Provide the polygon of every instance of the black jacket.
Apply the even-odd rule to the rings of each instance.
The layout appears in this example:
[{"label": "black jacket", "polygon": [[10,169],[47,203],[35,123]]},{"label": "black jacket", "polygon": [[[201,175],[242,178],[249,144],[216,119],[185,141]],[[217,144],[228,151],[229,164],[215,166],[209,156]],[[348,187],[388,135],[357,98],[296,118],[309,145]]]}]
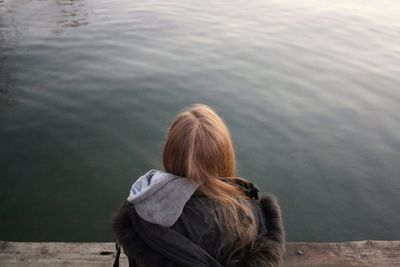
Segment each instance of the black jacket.
[{"label": "black jacket", "polygon": [[252,199],[248,200],[256,214],[258,234],[254,241],[228,259],[233,244],[227,244],[221,223],[217,219],[214,212],[218,212],[218,207],[214,201],[197,192],[192,196],[185,206],[182,214],[176,223],[171,227],[163,227],[143,220],[137,213],[134,206],[127,201],[113,219],[113,230],[118,241],[122,246],[128,258],[130,267],[136,266],[141,267],[205,267],[209,266],[216,267],[234,267],[241,266],[250,267],[257,266],[276,267],[281,263],[285,248],[285,238],[280,209],[275,197],[271,195],[266,195],[258,199],[257,191],[252,184],[243,180],[238,180],[237,185]]}]

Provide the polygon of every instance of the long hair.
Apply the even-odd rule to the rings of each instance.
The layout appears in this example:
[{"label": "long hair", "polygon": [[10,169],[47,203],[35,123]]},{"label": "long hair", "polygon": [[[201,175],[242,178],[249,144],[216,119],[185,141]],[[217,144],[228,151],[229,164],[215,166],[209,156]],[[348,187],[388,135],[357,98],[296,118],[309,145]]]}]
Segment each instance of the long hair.
[{"label": "long hair", "polygon": [[178,114],[169,130],[163,152],[163,163],[165,171],[171,173],[181,176],[186,177],[199,184],[199,190],[206,196],[217,201],[220,214],[217,214],[225,227],[228,241],[232,241],[234,244],[233,248],[235,252],[253,241],[256,235],[256,220],[253,210],[243,200],[247,198],[243,192],[229,180],[236,176],[236,166],[234,149],[230,134],[224,122],[210,107],[200,104],[196,104]]}]

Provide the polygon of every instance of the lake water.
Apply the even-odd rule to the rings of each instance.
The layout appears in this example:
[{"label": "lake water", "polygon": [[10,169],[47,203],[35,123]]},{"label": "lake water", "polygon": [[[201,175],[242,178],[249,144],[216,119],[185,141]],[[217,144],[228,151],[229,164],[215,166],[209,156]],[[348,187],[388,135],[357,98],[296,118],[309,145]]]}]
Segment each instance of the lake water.
[{"label": "lake water", "polygon": [[274,192],[280,198],[289,241],[338,241],[372,239],[400,240],[400,4],[396,1],[339,1],[223,0],[219,1],[169,0],[0,0],[0,240],[41,241],[111,241],[110,217],[126,197],[132,181],[151,168],[161,168],[161,151],[167,129],[176,113],[192,103],[205,103],[214,108],[226,121],[234,139],[240,175],[254,181],[262,191]]}]

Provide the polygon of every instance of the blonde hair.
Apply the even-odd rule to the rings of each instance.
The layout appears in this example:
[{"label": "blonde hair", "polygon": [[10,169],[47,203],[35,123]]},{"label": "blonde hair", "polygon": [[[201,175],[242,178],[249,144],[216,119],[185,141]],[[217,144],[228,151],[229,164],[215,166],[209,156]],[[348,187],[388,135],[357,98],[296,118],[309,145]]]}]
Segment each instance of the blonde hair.
[{"label": "blonde hair", "polygon": [[163,163],[165,171],[181,176],[187,177],[189,179],[200,184],[199,189],[201,193],[210,198],[215,200],[220,204],[221,212],[220,218],[224,224],[227,235],[227,239],[235,244],[233,252],[245,246],[254,240],[256,233],[256,225],[254,212],[244,200],[248,198],[234,183],[232,180],[236,175],[236,166],[234,149],[230,134],[223,120],[208,106],[201,104],[196,104],[178,114],[171,126],[168,133],[163,153]]}]

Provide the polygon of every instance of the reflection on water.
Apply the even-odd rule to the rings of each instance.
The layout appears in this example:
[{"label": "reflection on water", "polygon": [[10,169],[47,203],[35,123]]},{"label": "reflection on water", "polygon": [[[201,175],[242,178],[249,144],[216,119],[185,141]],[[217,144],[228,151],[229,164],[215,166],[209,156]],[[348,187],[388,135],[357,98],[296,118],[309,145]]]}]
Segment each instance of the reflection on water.
[{"label": "reflection on water", "polygon": [[94,0],[58,1],[52,0],[0,0],[0,105],[5,108],[0,110],[0,239],[10,240],[101,241],[112,239],[109,225],[111,216],[124,198],[134,179],[150,168],[159,168],[162,143],[169,123],[180,109],[195,102],[202,102],[213,106],[228,122],[236,147],[240,174],[253,180],[263,190],[277,193],[283,207],[289,240],[314,241],[334,241],[368,239],[400,239],[400,193],[400,52],[400,4],[393,1],[367,2],[360,0],[319,2],[275,0],[200,1]]},{"label": "reflection on water", "polygon": [[[13,87],[14,78],[13,75],[18,72],[19,59],[20,53],[15,53],[17,36],[26,31],[31,27],[37,26],[43,29],[48,29],[57,35],[62,34],[66,29],[88,25],[88,12],[86,9],[84,0],[68,0],[46,1],[30,1],[26,0],[12,1],[7,2],[0,0],[0,70],[0,105],[4,107],[9,105],[15,102],[15,96],[10,89]],[[44,23],[45,27],[40,26]]]},{"label": "reflection on water", "polygon": [[86,8],[85,1],[83,0],[67,0],[43,1],[15,0],[17,1],[10,1],[2,3],[0,1],[0,9],[6,19],[18,21],[18,30],[23,31],[29,30],[29,28],[33,26],[40,27],[44,30],[50,30],[56,34],[60,34],[67,29],[87,25],[89,13]]},{"label": "reflection on water", "polygon": [[14,100],[9,88],[12,88],[12,74],[14,73],[14,69],[12,68],[12,64],[16,65],[16,62],[10,62],[9,58],[8,58],[11,50],[15,45],[15,41],[17,32],[17,28],[15,25],[11,11],[7,10],[2,4],[3,1],[0,0],[0,108],[11,104]]},{"label": "reflection on water", "polygon": [[64,28],[72,27],[76,27],[83,26],[88,24],[88,13],[86,9],[84,0],[58,0],[54,2],[56,2],[59,8],[59,10],[55,16],[50,18],[49,22],[56,24],[54,31],[55,33],[60,34],[66,29]]},{"label": "reflection on water", "polygon": [[[12,78],[10,72],[9,73],[10,68],[7,57],[6,55],[0,55],[0,78],[1,76],[0,83],[0,107],[8,106],[9,105],[13,103],[15,99],[13,97],[10,91],[10,88],[12,88]],[[0,51],[1,49],[3,54],[5,49],[6,48],[4,48],[0,46]],[[0,38],[0,43],[1,41],[1,36]]]}]

